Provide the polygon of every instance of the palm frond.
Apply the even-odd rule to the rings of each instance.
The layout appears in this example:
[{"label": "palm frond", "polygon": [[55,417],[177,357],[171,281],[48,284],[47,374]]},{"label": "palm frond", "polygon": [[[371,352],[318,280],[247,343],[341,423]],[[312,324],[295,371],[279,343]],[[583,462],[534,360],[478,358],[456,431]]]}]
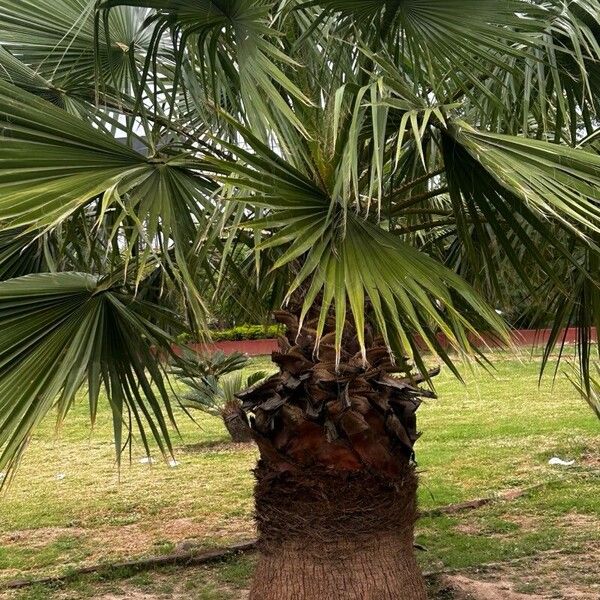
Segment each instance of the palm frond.
[{"label": "palm frond", "polygon": [[581,379],[576,376],[569,377],[575,388],[586,401],[599,419],[600,419],[600,366],[596,365],[595,372],[590,374],[589,380],[586,383],[585,379]]},{"label": "palm frond", "polygon": [[265,129],[269,116],[280,114],[302,131],[304,126],[290,108],[280,90],[308,104],[310,100],[286,73],[286,66],[298,66],[287,56],[278,42],[278,35],[270,26],[275,3],[271,0],[105,0],[98,7],[110,14],[117,7],[149,7],[155,11],[145,24],[152,29],[152,37],[145,69],[146,74],[154,66],[154,82],[159,81],[156,66],[161,52],[161,39],[168,32],[174,43],[175,63],[173,96],[169,99],[174,105],[177,86],[181,82],[183,65],[188,59],[198,70],[198,76],[205,88],[211,91],[206,98],[219,106],[222,97],[235,104],[223,108],[245,118],[259,130]]},{"label": "palm frond", "polygon": [[0,132],[2,136],[0,184],[2,195],[0,202],[0,221],[4,226],[17,227],[32,225],[39,227],[50,227],[63,220],[80,207],[106,192],[110,195],[115,193],[119,184],[124,180],[133,181],[147,172],[149,166],[145,158],[84,122],[47,102],[6,82],[0,81]]},{"label": "palm frond", "polygon": [[[550,23],[553,13],[536,4],[519,0],[415,0],[366,2],[361,0],[346,2],[335,0],[319,0],[304,4],[308,6],[320,5],[330,12],[338,12],[351,17],[350,26],[357,24],[365,33],[371,50],[389,49],[399,69],[411,73],[416,84],[421,85],[440,102],[452,97],[451,91],[453,87],[472,97],[490,96],[483,82],[493,73],[494,67],[504,71],[508,66],[507,57],[525,57],[541,33]],[[382,40],[379,44],[371,40]]]},{"label": "palm frond", "polygon": [[[540,269],[557,289],[563,288],[564,280],[556,271],[556,263],[560,256],[569,263],[571,259],[571,248],[566,244],[565,235],[560,236],[561,223],[552,223],[538,204],[518,196],[515,188],[500,185],[497,178],[498,171],[487,170],[480,162],[478,155],[472,155],[448,135],[442,137],[442,152],[449,191],[449,213],[454,219],[454,233],[457,237],[455,248],[459,253],[461,262],[459,268],[463,276],[486,288],[489,296],[500,300],[503,296],[504,283],[497,276],[500,264],[506,260],[527,290],[532,293],[538,284],[533,277]],[[548,255],[548,248],[556,250],[554,254]],[[452,260],[458,260],[456,254]]]},{"label": "palm frond", "polygon": [[11,279],[30,274],[48,272],[55,268],[59,252],[56,242],[51,236],[44,236],[38,237],[33,234],[28,234],[12,231],[0,231],[0,281]]},{"label": "palm frond", "polygon": [[19,228],[26,227],[47,230],[64,221],[80,208],[94,203],[99,221],[110,210],[114,212],[109,238],[116,239],[124,233],[130,258],[135,254],[146,260],[159,252],[169,261],[170,239],[175,240],[173,273],[177,273],[190,291],[189,299],[199,320],[203,322],[205,310],[189,269],[189,255],[198,236],[198,228],[204,225],[215,209],[207,200],[215,186],[202,175],[202,163],[164,148],[158,155],[147,157],[119,142],[107,133],[33,95],[6,82],[0,81],[0,133],[2,137],[0,181],[0,223],[3,228]]},{"label": "palm frond", "polygon": [[307,176],[288,164],[245,129],[239,128],[255,155],[238,149],[239,162],[235,164],[218,163],[221,168],[231,170],[230,186],[241,190],[241,196],[231,196],[235,200],[244,200],[263,207],[268,211],[262,219],[248,221],[242,225],[263,231],[263,238],[257,249],[286,247],[272,268],[276,269],[299,262],[288,295],[288,300],[303,284],[303,319],[316,301],[321,306],[315,344],[317,348],[330,310],[335,311],[337,321],[335,345],[339,360],[347,309],[353,314],[361,346],[364,352],[365,310],[372,311],[372,316],[390,347],[400,356],[409,355],[419,360],[419,353],[414,340],[419,335],[431,349],[442,352],[450,364],[450,359],[440,346],[437,335],[442,332],[453,346],[468,353],[472,345],[466,332],[475,330],[456,307],[463,302],[481,316],[491,330],[501,336],[505,333],[501,320],[466,283],[433,259],[404,243],[375,224],[356,215],[340,202],[334,199]]},{"label": "palm frond", "polygon": [[113,420],[116,452],[119,457],[136,429],[147,452],[151,451],[148,432],[158,443],[159,449],[165,456],[172,453],[169,428],[174,422],[170,399],[155,348],[170,348],[171,339],[162,327],[179,327],[174,315],[161,307],[136,300],[126,286],[83,273],[57,273],[29,275],[0,283],[0,457],[0,468],[15,466],[35,427],[55,408],[60,424],[68,412],[78,391],[87,382],[92,423],[96,418],[102,386],[108,394]]},{"label": "palm frond", "polygon": [[[598,276],[600,269],[600,256],[586,245],[572,245],[573,260],[575,264],[557,263],[558,275],[563,278],[567,292],[558,291],[547,285],[543,286],[541,292],[546,295],[546,300],[552,319],[550,334],[544,353],[542,363],[542,374],[547,370],[552,354],[557,351],[561,358],[564,352],[566,331],[574,326],[578,333],[576,343],[577,355],[579,365],[577,382],[578,388],[593,407],[593,400],[597,398],[597,383],[594,377],[594,371],[600,357],[600,341],[597,336],[600,331],[600,283]],[[592,236],[597,242],[597,234]]]},{"label": "palm frond", "polygon": [[209,376],[213,376],[219,378],[225,375],[242,369],[248,364],[248,358],[246,355],[236,352],[229,354],[219,351],[212,353],[198,353],[192,350],[186,349],[181,357],[171,369],[171,373],[184,382],[188,379],[201,378]]},{"label": "palm frond", "polygon": [[188,351],[176,363],[171,372],[181,384],[185,385],[187,389],[182,398],[182,403],[185,408],[201,410],[214,416],[222,416],[225,410],[241,403],[235,398],[238,393],[260,381],[267,375],[262,372],[256,372],[249,375],[243,371],[248,362],[248,356],[238,353],[226,354],[220,351],[209,354],[198,354],[194,352]]},{"label": "palm frond", "polygon": [[147,43],[141,28],[147,11],[128,8],[117,9],[110,17],[110,33],[103,25],[97,35],[95,24],[95,0],[54,0],[52,4],[42,5],[32,0],[0,0],[0,38],[11,53],[41,76],[63,90],[87,89],[92,94],[96,86],[95,76],[98,65],[102,82],[124,92],[131,91],[132,82],[137,78],[136,55]]},{"label": "palm frond", "polygon": [[600,157],[594,153],[537,140],[526,139],[522,137],[479,132],[463,123],[457,123],[450,130],[452,136],[460,144],[503,186],[509,189],[526,203],[543,215],[557,219],[576,234],[580,233],[582,227],[598,232],[600,224]]}]

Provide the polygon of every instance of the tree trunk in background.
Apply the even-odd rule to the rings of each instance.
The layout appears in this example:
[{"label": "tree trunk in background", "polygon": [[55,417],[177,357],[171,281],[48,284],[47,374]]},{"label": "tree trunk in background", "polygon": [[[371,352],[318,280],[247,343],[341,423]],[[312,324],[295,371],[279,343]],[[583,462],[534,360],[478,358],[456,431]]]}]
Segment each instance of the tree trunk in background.
[{"label": "tree trunk in background", "polygon": [[231,438],[234,443],[248,443],[253,441],[252,432],[245,416],[239,409],[234,412],[223,414],[223,419],[225,426],[231,437]]},{"label": "tree trunk in background", "polygon": [[[293,314],[277,313],[278,320],[286,324],[286,338],[280,339],[280,351],[273,354],[273,361],[280,366],[280,372],[238,396],[249,414],[252,431],[262,456],[257,468],[255,496],[260,556],[249,600],[426,600],[425,585],[416,562],[413,549],[417,480],[412,462],[413,446],[418,437],[415,413],[421,402],[420,397],[434,395],[417,387],[424,377],[412,373],[407,361],[401,357],[396,365],[383,342],[366,331],[366,358],[361,355],[355,330],[349,322],[345,327],[339,365],[333,345],[335,321],[329,318],[316,356],[316,318],[301,327]],[[391,377],[391,373],[403,373],[405,377]]]}]

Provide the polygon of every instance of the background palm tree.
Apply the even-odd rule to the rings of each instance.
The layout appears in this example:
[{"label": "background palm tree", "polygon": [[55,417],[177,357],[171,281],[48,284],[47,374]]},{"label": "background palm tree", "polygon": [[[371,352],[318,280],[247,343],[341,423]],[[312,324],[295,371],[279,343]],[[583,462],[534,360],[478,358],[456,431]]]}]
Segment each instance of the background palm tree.
[{"label": "background palm tree", "polygon": [[215,295],[242,289],[247,311],[286,307],[276,318],[288,326],[275,360],[281,372],[241,396],[261,452],[255,495],[262,550],[251,598],[425,598],[412,550],[416,484],[412,447],[417,438],[415,411],[432,386],[425,355],[431,352],[458,375],[461,357],[484,359],[475,346],[477,332],[486,331],[506,340],[506,326],[496,311],[515,282],[556,314],[546,360],[566,324],[580,325],[578,389],[597,408],[598,395],[592,327],[600,325],[600,167],[597,99],[600,95],[600,3],[596,0],[100,0],[57,0],[46,8],[31,0],[0,0],[0,375],[0,470],[14,467],[36,425],[56,406],[59,421],[65,417],[77,391],[87,383],[93,422],[103,386],[113,412],[118,456],[136,428],[144,445],[154,438],[165,455],[172,453],[169,431],[176,421],[157,346],[169,354],[173,336],[186,331],[203,336]]},{"label": "background palm tree", "polygon": [[220,351],[209,354],[190,353],[182,358],[171,372],[186,388],[182,398],[182,406],[188,409],[199,410],[208,414],[221,418],[234,443],[247,443],[252,441],[252,434],[247,417],[236,395],[251,387],[266,377],[266,373],[260,371],[253,373],[244,373],[244,368],[248,366],[248,356],[238,353],[226,354]]}]

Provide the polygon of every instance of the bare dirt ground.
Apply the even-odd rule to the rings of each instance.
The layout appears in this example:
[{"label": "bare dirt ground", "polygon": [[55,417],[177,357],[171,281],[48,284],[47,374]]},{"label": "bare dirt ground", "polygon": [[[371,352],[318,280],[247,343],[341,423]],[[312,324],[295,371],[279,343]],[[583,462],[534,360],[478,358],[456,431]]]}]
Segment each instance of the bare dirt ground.
[{"label": "bare dirt ground", "polygon": [[600,542],[588,545],[584,554],[572,554],[556,552],[542,554],[536,557],[495,566],[484,570],[442,575],[434,579],[431,591],[431,600],[600,600]]}]

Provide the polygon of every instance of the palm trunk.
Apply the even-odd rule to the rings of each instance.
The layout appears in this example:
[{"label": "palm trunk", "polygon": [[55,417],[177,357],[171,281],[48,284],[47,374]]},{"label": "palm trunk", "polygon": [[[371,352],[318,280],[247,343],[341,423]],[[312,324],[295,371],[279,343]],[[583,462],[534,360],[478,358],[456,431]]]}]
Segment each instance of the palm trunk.
[{"label": "palm trunk", "polygon": [[394,481],[385,481],[366,472],[347,474],[332,474],[325,471],[312,469],[295,474],[273,472],[261,464],[257,470],[256,512],[260,538],[260,556],[249,600],[426,600],[424,583],[414,555],[413,544],[416,480],[412,471]]},{"label": "palm trunk", "polygon": [[[396,365],[381,341],[367,334],[367,360],[360,354],[353,327],[346,325],[341,363],[336,365],[335,349],[330,345],[334,323],[330,319],[316,358],[314,320],[299,330],[297,317],[282,312],[279,317],[288,330],[272,360],[280,366],[281,372],[239,396],[250,415],[251,428],[261,456],[256,472],[255,495],[260,557],[251,592],[250,600],[424,600],[427,594],[413,551],[417,480],[411,459],[417,435],[415,414],[422,396],[432,394],[415,386],[419,379],[412,376],[405,360]],[[389,376],[393,372],[405,372],[403,379]]]},{"label": "palm trunk", "polygon": [[222,416],[225,426],[231,438],[234,443],[247,443],[252,442],[253,439],[252,432],[249,426],[246,418],[239,408],[224,412]]}]

